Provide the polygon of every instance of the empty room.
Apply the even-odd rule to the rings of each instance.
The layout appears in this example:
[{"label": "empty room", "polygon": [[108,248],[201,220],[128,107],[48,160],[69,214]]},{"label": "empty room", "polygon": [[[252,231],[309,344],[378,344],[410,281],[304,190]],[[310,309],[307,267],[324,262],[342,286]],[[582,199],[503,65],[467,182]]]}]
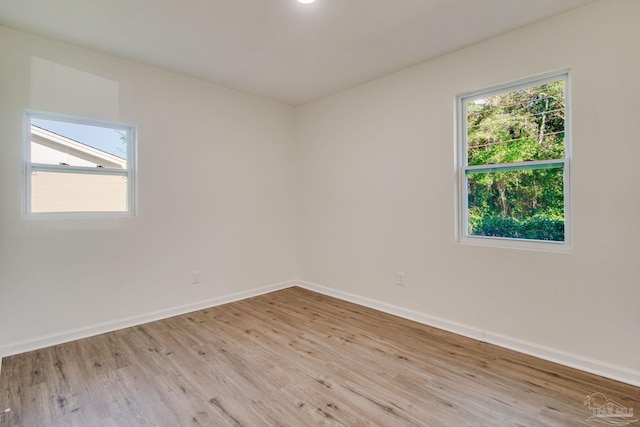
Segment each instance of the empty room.
[{"label": "empty room", "polygon": [[640,425],[640,186],[634,164],[640,157],[638,102],[640,95],[640,0],[195,0],[184,2],[137,0],[88,1],[0,0],[0,426],[265,426],[362,425],[399,426],[559,426]]}]

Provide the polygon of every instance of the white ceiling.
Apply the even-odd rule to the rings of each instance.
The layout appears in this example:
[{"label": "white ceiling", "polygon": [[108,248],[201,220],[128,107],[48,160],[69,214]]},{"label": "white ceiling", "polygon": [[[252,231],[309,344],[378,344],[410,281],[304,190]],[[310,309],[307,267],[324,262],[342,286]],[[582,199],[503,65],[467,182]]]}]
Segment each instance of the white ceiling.
[{"label": "white ceiling", "polygon": [[590,0],[318,0],[312,5],[303,5],[292,0],[0,0],[0,24],[161,67],[236,89],[296,105],[302,104],[539,20],[594,1]]}]

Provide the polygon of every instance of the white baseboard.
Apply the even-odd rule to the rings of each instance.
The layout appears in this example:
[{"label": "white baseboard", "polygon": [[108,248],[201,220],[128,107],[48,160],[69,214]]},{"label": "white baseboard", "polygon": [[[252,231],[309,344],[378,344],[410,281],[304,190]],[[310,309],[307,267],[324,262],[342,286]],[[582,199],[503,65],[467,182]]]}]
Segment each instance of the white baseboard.
[{"label": "white baseboard", "polygon": [[371,308],[453,333],[506,348],[563,365],[640,387],[640,372],[551,348],[454,322],[397,306],[305,281],[292,280],[284,282],[180,306],[76,329],[0,346],[0,362],[3,357],[39,349],[146,323],[241,300],[296,286]]},{"label": "white baseboard", "polygon": [[304,281],[297,281],[297,286],[313,291],[371,308],[390,314],[480,341],[492,344],[549,361],[604,377],[636,386],[640,386],[640,372],[544,346],[465,325],[375,300]]},{"label": "white baseboard", "polygon": [[117,330],[192,312],[253,297],[291,287],[297,285],[294,280],[280,283],[201,301],[130,317],[70,330],[63,332],[39,337],[19,342],[11,343],[0,347],[0,361],[4,357],[48,347]]}]

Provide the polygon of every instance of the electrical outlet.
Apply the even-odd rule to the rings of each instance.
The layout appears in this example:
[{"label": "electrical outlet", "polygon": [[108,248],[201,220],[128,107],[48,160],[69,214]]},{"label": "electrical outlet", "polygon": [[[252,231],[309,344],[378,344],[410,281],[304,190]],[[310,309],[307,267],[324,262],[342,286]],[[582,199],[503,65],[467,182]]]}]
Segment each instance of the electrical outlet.
[{"label": "electrical outlet", "polygon": [[405,273],[401,272],[398,272],[397,274],[397,278],[396,283],[398,286],[405,286]]},{"label": "electrical outlet", "polygon": [[192,273],[192,284],[199,284],[201,281],[201,272],[197,270],[194,270]]}]

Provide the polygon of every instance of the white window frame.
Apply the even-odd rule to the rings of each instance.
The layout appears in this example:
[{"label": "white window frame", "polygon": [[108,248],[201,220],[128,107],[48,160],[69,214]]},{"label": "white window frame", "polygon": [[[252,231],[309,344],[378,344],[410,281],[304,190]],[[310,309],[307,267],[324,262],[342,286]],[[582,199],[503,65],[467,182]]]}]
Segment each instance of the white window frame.
[{"label": "white window frame", "polygon": [[[566,69],[522,79],[459,95],[456,99],[456,125],[457,136],[455,144],[457,153],[456,218],[456,236],[459,243],[471,245],[547,251],[568,252],[572,250],[571,206],[571,174],[570,170],[571,150],[571,111],[570,78],[570,70]],[[467,125],[467,102],[486,98],[494,95],[540,85],[564,79],[565,113],[565,157],[562,159],[468,166]],[[496,171],[503,171],[523,169],[538,169],[562,165],[564,173],[564,234],[565,240],[561,242],[514,238],[470,235],[468,231],[468,185],[467,172],[475,170]]]},{"label": "white window frame", "polygon": [[[24,110],[24,134],[23,138],[24,156],[24,215],[29,219],[83,218],[131,217],[137,215],[137,130],[135,126],[116,122],[31,110]],[[31,127],[32,119],[40,119],[92,126],[125,131],[126,135],[126,150],[127,169],[103,168],[35,163],[31,163],[31,142],[32,138]],[[92,175],[116,175],[126,178],[127,204],[127,210],[119,211],[89,211],[57,212],[32,212],[31,203],[32,199],[31,194],[32,185],[31,181],[32,173],[37,171],[47,172],[87,174]]]}]

